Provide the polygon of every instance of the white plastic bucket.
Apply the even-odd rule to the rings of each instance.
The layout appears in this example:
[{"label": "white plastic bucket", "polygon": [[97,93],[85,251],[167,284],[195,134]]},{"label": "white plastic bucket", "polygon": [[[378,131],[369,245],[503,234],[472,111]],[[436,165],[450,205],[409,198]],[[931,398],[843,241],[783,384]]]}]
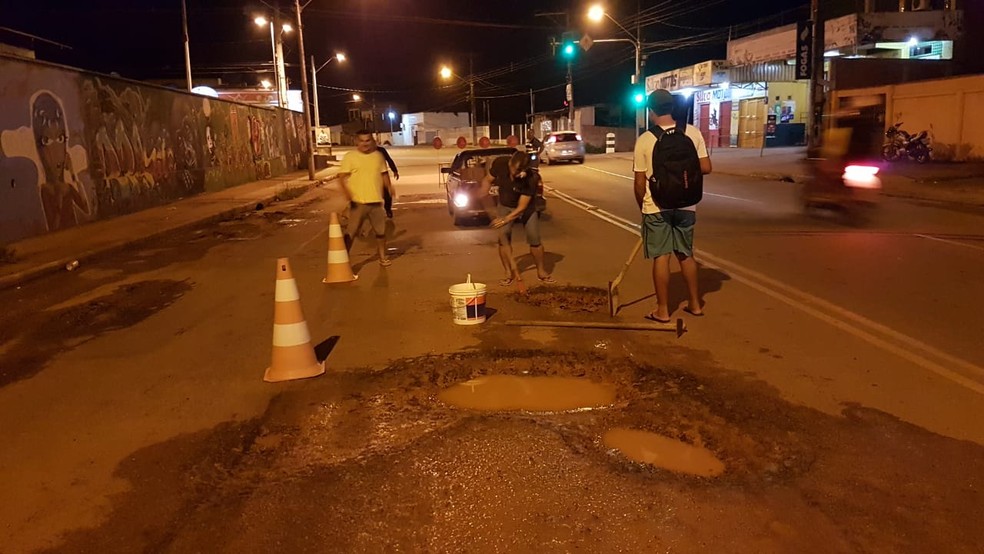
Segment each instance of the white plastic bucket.
[{"label": "white plastic bucket", "polygon": [[485,284],[471,282],[471,275],[469,274],[466,282],[454,285],[449,288],[450,302],[454,323],[460,325],[471,325],[480,324],[486,321],[486,292],[487,288]]}]

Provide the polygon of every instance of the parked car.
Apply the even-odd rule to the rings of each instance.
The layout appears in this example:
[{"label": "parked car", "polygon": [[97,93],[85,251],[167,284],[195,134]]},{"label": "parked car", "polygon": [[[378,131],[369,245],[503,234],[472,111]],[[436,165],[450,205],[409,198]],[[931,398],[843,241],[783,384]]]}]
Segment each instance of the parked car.
[{"label": "parked car", "polygon": [[585,144],[580,135],[572,131],[561,131],[549,133],[544,140],[544,148],[541,157],[544,164],[549,164],[562,161],[583,163],[585,158]]},{"label": "parked car", "polygon": [[[493,185],[490,191],[490,198],[483,200],[480,196],[481,184],[494,160],[500,157],[511,157],[518,149],[509,147],[496,147],[490,148],[464,150],[458,153],[449,164],[441,164],[440,169],[441,183],[446,192],[448,212],[453,218],[455,225],[463,225],[467,220],[488,219],[490,211],[497,205],[498,195],[497,187]],[[546,209],[541,182],[536,201],[539,209]]]}]

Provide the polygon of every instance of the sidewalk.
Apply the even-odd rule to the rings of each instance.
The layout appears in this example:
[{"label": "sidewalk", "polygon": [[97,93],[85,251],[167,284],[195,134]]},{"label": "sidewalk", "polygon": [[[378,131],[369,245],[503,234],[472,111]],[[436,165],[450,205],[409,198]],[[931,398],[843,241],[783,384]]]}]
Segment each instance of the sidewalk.
[{"label": "sidewalk", "polygon": [[[920,165],[913,163],[899,162],[887,165],[880,174],[883,182],[883,194],[888,196],[978,207],[984,207],[984,163],[978,162],[954,163],[931,163]],[[755,149],[717,148],[711,152],[714,174],[752,177],[770,180],[780,180],[800,182],[809,177],[808,167],[805,163],[806,149],[802,147]],[[620,153],[613,156],[631,160],[631,153]]]},{"label": "sidewalk", "polygon": [[13,250],[13,262],[0,264],[0,289],[7,288],[37,277],[60,270],[74,261],[84,263],[86,259],[164,234],[191,227],[207,222],[221,220],[243,212],[255,210],[258,204],[268,204],[277,200],[278,194],[289,188],[293,197],[325,181],[334,179],[339,169],[335,166],[317,172],[315,181],[309,181],[305,171],[293,172],[274,178],[252,182],[213,193],[207,193],[126,215],[94,222],[57,232],[40,235],[6,245],[7,250]]}]

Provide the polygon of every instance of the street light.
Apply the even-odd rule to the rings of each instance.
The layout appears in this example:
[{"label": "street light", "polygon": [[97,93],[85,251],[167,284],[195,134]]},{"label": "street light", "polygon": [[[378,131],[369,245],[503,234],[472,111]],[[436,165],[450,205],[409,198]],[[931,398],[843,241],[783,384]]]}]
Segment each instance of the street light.
[{"label": "street light", "polygon": [[344,53],[336,53],[320,66],[316,65],[314,55],[311,56],[311,68],[313,99],[313,123],[315,130],[315,136],[317,136],[317,130],[320,125],[319,96],[317,86],[317,72],[324,68],[331,62],[336,60],[340,63],[347,61]]},{"label": "street light", "polygon": [[270,89],[272,86],[272,82],[266,79],[262,79],[260,83],[262,87],[266,89]]},{"label": "street light", "polygon": [[[635,50],[635,61],[633,85],[638,87],[641,83],[641,40],[638,34],[638,29],[635,36],[624,27],[607,12],[602,5],[597,4],[590,7],[587,13],[587,18],[595,22],[600,22],[606,17],[610,20],[630,38],[626,39],[602,39],[594,40],[593,43],[612,42],[628,42],[632,44]],[[643,124],[644,109],[640,108],[637,111],[636,124],[638,130]]]},{"label": "street light", "polygon": [[439,74],[442,79],[448,80],[454,77],[467,82],[469,86],[470,112],[470,116],[472,131],[472,143],[477,145],[476,115],[474,87],[474,79],[470,76],[467,80],[453,73],[450,67],[445,65],[441,67]]},{"label": "street light", "polygon": [[390,110],[387,114],[387,116],[390,122],[391,132],[391,136],[393,132],[393,126],[396,115],[394,111]]},{"label": "street light", "polygon": [[355,101],[359,101],[361,100],[361,96],[358,94],[353,94],[352,96],[352,100]]},{"label": "street light", "polygon": [[286,102],[286,77],[283,59],[282,34],[293,32],[293,27],[288,23],[281,24],[281,33],[275,33],[275,22],[262,15],[254,17],[254,23],[260,27],[264,27],[269,26],[271,39],[271,44],[275,77],[277,85],[278,103],[279,107],[284,107]]}]

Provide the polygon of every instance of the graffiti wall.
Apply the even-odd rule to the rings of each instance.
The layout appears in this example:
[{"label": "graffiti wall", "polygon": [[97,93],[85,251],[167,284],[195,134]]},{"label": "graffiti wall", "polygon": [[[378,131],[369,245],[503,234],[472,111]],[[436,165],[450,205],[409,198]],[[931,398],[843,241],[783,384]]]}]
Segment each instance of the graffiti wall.
[{"label": "graffiti wall", "polygon": [[302,168],[307,145],[301,114],[285,110],[254,107],[32,61],[0,56],[0,244],[152,207],[206,191],[213,191]]}]

